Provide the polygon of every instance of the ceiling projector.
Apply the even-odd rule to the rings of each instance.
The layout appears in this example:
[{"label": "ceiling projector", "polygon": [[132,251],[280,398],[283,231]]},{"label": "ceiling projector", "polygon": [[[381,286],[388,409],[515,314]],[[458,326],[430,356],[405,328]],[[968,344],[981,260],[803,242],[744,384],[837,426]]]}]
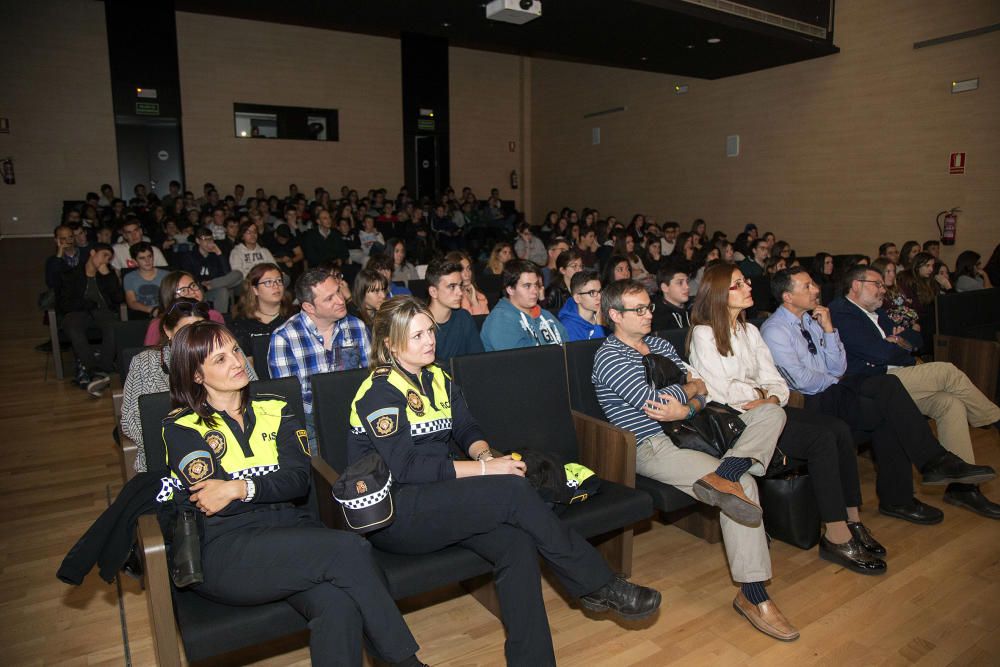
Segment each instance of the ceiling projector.
[{"label": "ceiling projector", "polygon": [[542,2],[538,0],[493,0],[486,5],[485,11],[488,19],[521,25],[540,17],[542,13]]}]

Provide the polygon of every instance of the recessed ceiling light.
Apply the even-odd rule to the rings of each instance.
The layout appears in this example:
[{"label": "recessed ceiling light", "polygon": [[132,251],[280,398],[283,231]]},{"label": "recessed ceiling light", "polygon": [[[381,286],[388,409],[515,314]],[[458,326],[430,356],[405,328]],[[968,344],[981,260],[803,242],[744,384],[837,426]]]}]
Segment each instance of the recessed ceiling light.
[{"label": "recessed ceiling light", "polygon": [[645,56],[643,56],[639,59],[643,62],[645,62],[649,59]]},{"label": "recessed ceiling light", "polygon": [[689,44],[685,47],[688,49],[692,49],[695,48],[695,45],[691,44]]},{"label": "recessed ceiling light", "polygon": [[707,41],[710,44],[717,44],[721,42],[722,41],[720,38],[716,37],[711,37],[713,38],[708,38]]},{"label": "recessed ceiling light", "polygon": [[444,28],[448,28],[450,27],[450,23],[446,22],[444,22],[440,25]]}]

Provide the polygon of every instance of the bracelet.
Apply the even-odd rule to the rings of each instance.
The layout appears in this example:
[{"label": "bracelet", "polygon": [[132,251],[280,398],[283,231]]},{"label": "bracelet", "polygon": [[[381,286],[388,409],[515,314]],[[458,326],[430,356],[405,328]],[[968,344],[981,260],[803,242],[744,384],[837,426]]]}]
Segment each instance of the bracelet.
[{"label": "bracelet", "polygon": [[481,461],[484,459],[489,460],[493,458],[491,454],[491,451],[488,446],[486,449],[481,452],[476,456],[476,460]]},{"label": "bracelet", "polygon": [[255,484],[252,479],[246,479],[245,482],[247,490],[246,496],[241,501],[247,503],[252,502],[255,495],[256,489]]},{"label": "bracelet", "polygon": [[689,410],[688,414],[685,419],[688,420],[692,419],[695,415],[697,411],[696,411],[695,407],[689,404],[688,407]]},{"label": "bracelet", "polygon": [[484,460],[480,459],[479,460],[481,467],[481,476],[485,476],[486,472],[486,463]]}]

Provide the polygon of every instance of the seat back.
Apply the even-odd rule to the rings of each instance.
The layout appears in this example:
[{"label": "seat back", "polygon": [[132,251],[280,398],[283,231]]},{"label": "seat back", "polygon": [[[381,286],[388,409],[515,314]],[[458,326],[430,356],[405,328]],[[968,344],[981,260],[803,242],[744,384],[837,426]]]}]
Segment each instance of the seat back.
[{"label": "seat back", "polygon": [[131,348],[142,348],[145,344],[145,335],[150,323],[149,319],[132,320],[117,322],[113,325],[114,339],[116,358],[120,374],[124,377],[127,371],[127,366],[123,365],[124,351]]},{"label": "seat back", "polygon": [[130,347],[122,350],[118,353],[117,362],[120,374],[122,378],[126,378],[129,371],[131,362],[134,357],[146,348],[140,347]]},{"label": "seat back", "polygon": [[688,361],[687,346],[687,339],[690,329],[684,328],[682,329],[677,329],[661,330],[653,333],[654,335],[667,341],[673,346],[679,356],[686,362]]},{"label": "seat back", "polygon": [[429,298],[427,281],[423,279],[408,280],[407,286],[411,291],[414,297],[426,302]]},{"label": "seat back", "polygon": [[485,272],[477,278],[477,286],[487,298],[488,305],[492,309],[503,295],[502,280],[502,276]]},{"label": "seat back", "polygon": [[326,463],[339,473],[347,467],[347,446],[349,430],[349,420],[352,401],[359,388],[371,371],[367,369],[356,369],[348,371],[323,373],[311,376],[313,396],[313,415],[319,454]]},{"label": "seat back", "polygon": [[567,461],[578,461],[579,455],[575,429],[571,413],[564,351],[561,346],[549,345],[539,347],[501,351],[452,358],[452,367],[455,380],[462,389],[472,414],[478,420],[491,446],[502,451],[529,449],[551,452]]},{"label": "seat back", "polygon": [[250,339],[252,348],[250,352],[253,358],[253,363],[254,369],[259,379],[270,379],[270,372],[268,364],[268,355],[270,340],[270,336],[254,336]]},{"label": "seat back", "polygon": [[984,340],[997,340],[996,334],[1000,327],[1000,287],[966,292],[939,295],[936,300],[936,318],[937,334],[942,335],[976,338]]},{"label": "seat back", "polygon": [[479,314],[472,316],[478,331],[482,332],[481,331],[484,322],[488,315],[484,314]]},{"label": "seat back", "polygon": [[603,343],[604,339],[571,342],[565,345],[565,350],[571,408],[594,418],[607,421],[597,399],[595,389],[591,380],[595,354]]}]

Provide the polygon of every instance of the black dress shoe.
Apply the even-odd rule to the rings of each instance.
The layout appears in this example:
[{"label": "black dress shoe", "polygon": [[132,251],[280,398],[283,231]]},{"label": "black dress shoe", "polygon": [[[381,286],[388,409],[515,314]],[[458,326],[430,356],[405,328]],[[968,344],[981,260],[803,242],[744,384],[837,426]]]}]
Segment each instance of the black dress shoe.
[{"label": "black dress shoe", "polygon": [[950,504],[965,508],[988,518],[1000,520],[1000,505],[991,501],[982,494],[978,486],[974,485],[950,485],[943,496],[944,501]]},{"label": "black dress shoe", "polygon": [[881,514],[905,520],[914,523],[924,525],[930,525],[939,523],[943,520],[944,516],[942,511],[913,498],[909,505],[879,505],[879,511]]},{"label": "black dress shoe", "polygon": [[886,549],[877,541],[873,537],[865,525],[860,522],[847,522],[847,526],[853,537],[867,552],[873,556],[880,557],[885,557],[887,553]]},{"label": "black dress shoe", "polygon": [[632,619],[639,619],[644,618],[654,613],[661,603],[661,594],[653,589],[632,583],[621,577],[615,576],[611,581],[592,593],[583,596],[579,598],[580,605],[586,609],[596,612],[606,611],[610,610],[625,618]]},{"label": "black dress shoe", "polygon": [[845,543],[837,544],[831,542],[824,536],[820,540],[819,551],[820,558],[842,566],[857,573],[868,575],[880,575],[885,573],[887,568],[885,561],[868,553],[854,537]]},{"label": "black dress shoe", "polygon": [[939,458],[923,468],[923,483],[930,485],[941,485],[951,483],[978,484],[990,481],[997,476],[993,467],[972,465],[967,463],[951,452],[947,452]]}]

